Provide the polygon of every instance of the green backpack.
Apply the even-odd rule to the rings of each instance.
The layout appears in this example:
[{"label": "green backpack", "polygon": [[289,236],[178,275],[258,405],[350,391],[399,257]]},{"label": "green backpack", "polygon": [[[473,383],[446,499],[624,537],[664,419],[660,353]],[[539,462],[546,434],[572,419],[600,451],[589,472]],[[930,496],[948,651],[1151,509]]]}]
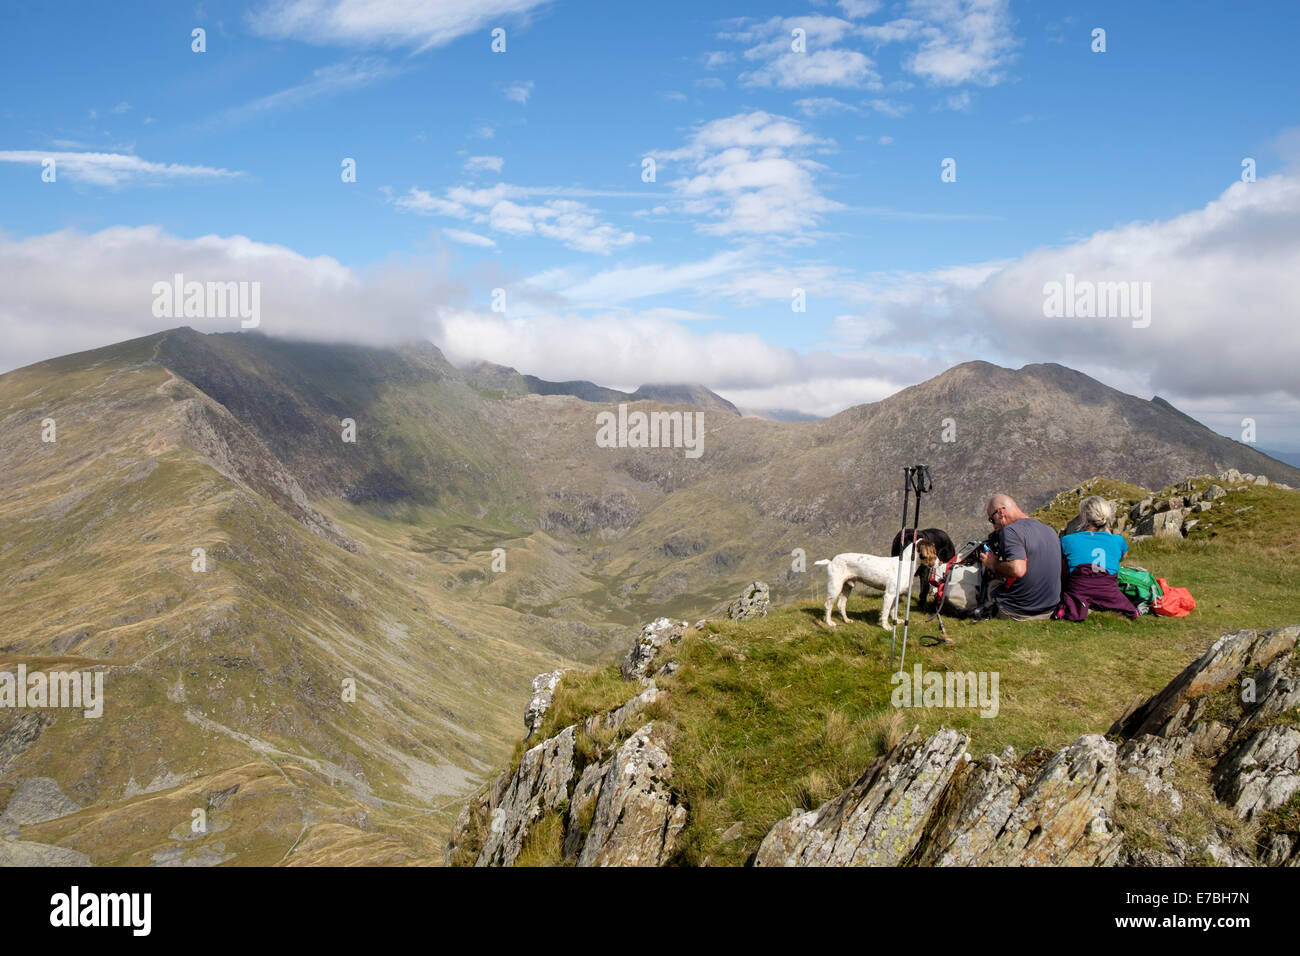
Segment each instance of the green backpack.
[{"label": "green backpack", "polygon": [[1159,601],[1163,596],[1163,591],[1154,576],[1146,569],[1134,566],[1124,566],[1119,569],[1118,576],[1118,584],[1122,592],[1137,604],[1145,603],[1149,605]]}]

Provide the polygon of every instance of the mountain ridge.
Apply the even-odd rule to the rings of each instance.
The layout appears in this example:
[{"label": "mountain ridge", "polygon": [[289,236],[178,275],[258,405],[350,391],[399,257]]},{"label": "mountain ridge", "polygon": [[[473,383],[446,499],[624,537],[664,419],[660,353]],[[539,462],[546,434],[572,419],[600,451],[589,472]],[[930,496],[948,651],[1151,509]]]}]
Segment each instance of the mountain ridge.
[{"label": "mountain ridge", "polygon": [[[567,394],[510,393],[453,367],[435,346],[384,348],[291,342],[245,333],[206,335],[184,327],[0,374],[0,572],[5,661],[36,664],[70,654],[105,672],[116,702],[98,723],[0,713],[0,782],[49,778],[81,809],[75,833],[56,820],[41,825],[50,841],[101,862],[145,863],[174,857],[275,863],[344,859],[430,858],[466,795],[505,757],[532,674],[608,660],[650,611],[691,618],[727,602],[748,580],[770,580],[777,601],[798,600],[817,584],[795,569],[792,552],[880,551],[897,525],[902,465],[929,462],[937,482],[921,516],[960,535],[981,531],[986,495],[1008,488],[1029,507],[1093,474],[1117,470],[1126,479],[1236,468],[1298,484],[1297,475],[1160,407],[1095,384],[1079,399],[1040,376],[974,363],[820,422],[785,424],[704,408],[703,455],[691,460],[678,448],[602,448],[595,443],[598,406]],[[184,844],[166,828],[132,831],[138,804],[146,798],[180,817],[195,796],[238,786],[218,817],[225,837]],[[355,702],[339,698],[345,678],[359,687]],[[57,421],[57,440],[41,441],[44,420]],[[955,441],[944,441],[944,418],[955,421]],[[643,408],[694,409],[647,399]],[[418,832],[401,817],[424,814]]]}]

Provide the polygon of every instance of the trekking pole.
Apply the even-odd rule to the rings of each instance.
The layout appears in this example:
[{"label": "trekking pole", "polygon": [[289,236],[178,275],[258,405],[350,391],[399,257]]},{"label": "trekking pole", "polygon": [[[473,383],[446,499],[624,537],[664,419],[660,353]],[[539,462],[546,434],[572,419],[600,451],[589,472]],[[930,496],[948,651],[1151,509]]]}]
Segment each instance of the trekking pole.
[{"label": "trekking pole", "polygon": [[[904,496],[902,519],[899,541],[899,564],[896,570],[896,585],[895,594],[897,595],[901,589],[902,553],[907,543],[907,524],[911,487],[911,471],[910,467],[905,467]],[[897,630],[897,616],[895,612],[891,626],[891,636],[890,665],[892,669],[894,659]]]},{"label": "trekking pole", "polygon": [[[911,549],[908,562],[908,586],[904,614],[902,647],[899,659],[899,674],[903,673],[910,617],[911,600],[916,568],[917,554],[916,540],[919,529],[919,514],[922,495],[932,490],[932,482],[927,465],[916,465],[905,469],[906,483],[905,487],[904,520],[905,525],[908,490],[914,493],[914,505]],[[893,638],[891,633],[891,669],[893,660]],[[895,615],[894,632],[897,628],[897,613],[895,605]],[[902,569],[902,555],[900,551],[899,574]],[[906,526],[903,531],[904,541],[907,539]]]}]

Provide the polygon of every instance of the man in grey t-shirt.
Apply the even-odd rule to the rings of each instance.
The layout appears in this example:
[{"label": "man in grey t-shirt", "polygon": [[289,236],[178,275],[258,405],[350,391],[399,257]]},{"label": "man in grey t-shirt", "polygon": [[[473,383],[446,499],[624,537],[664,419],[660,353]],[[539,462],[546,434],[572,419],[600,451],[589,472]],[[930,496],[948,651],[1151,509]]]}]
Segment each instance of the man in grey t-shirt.
[{"label": "man in grey t-shirt", "polygon": [[1046,620],[1059,603],[1061,590],[1062,556],[1058,535],[1048,526],[1026,515],[1009,495],[997,494],[987,504],[987,517],[999,534],[1001,556],[986,551],[980,558],[987,574],[997,578],[989,589],[989,600],[995,604],[997,617],[1018,620]]}]

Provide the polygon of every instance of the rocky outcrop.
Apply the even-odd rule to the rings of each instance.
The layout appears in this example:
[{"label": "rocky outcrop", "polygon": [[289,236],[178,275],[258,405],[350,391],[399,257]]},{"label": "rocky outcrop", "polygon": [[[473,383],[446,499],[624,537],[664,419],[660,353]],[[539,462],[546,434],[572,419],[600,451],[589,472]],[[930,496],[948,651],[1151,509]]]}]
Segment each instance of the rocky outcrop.
[{"label": "rocky outcrop", "polygon": [[671,775],[671,762],[661,730],[652,722],[637,730],[610,759],[597,768],[594,778],[582,796],[595,804],[591,823],[577,858],[578,866],[657,866],[666,863],[675,847],[676,838],[686,823],[686,812],[668,786]]},{"label": "rocky outcrop", "polygon": [[524,716],[524,722],[528,732],[525,739],[530,739],[539,729],[553,701],[553,694],[564,673],[563,669],[536,675],[531,682],[532,694]]},{"label": "rocky outcrop", "polygon": [[1111,864],[1122,840],[1113,822],[1117,781],[1116,748],[1112,742],[1096,734],[1082,736],[1053,756],[1042,769],[1012,811],[987,851],[969,862],[980,865],[1069,866],[1090,866]]},{"label": "rocky outcrop", "polygon": [[1169,738],[1184,732],[1201,716],[1196,707],[1198,699],[1203,703],[1206,696],[1235,684],[1244,669],[1250,666],[1264,668],[1283,654],[1293,650],[1300,635],[1300,625],[1264,631],[1242,630],[1223,635],[1196,661],[1189,665],[1162,690],[1142,704],[1131,709],[1111,726],[1108,734],[1127,738],[1148,734]]},{"label": "rocky outcrop", "polygon": [[0,867],[88,867],[92,865],[90,858],[84,853],[59,846],[16,840],[0,840]]},{"label": "rocky outcrop", "polygon": [[688,627],[686,621],[674,621],[667,618],[659,618],[644,626],[639,636],[630,649],[621,666],[621,672],[624,680],[633,680],[646,678],[657,655],[664,647],[680,643]]},{"label": "rocky outcrop", "polygon": [[568,797],[569,786],[574,774],[574,748],[576,727],[570,726],[557,735],[530,749],[523,755],[518,770],[512,775],[498,800],[491,807],[487,835],[475,866],[510,865],[515,861],[532,824],[546,812],[557,810]]},{"label": "rocky outcrop", "polygon": [[[1225,634],[1160,692],[1122,716],[1111,728],[1111,734],[1125,739],[1121,747],[1121,772],[1136,779],[1166,809],[1148,821],[1148,845],[1125,852],[1123,862],[1135,865],[1187,865],[1196,861],[1227,865],[1300,865],[1295,849],[1300,840],[1294,816],[1282,812],[1300,796],[1300,729],[1293,724],[1300,704],[1300,661],[1295,653],[1300,626],[1261,631],[1245,630]],[[1233,847],[1225,827],[1216,823],[1196,844],[1175,831],[1174,824],[1196,795],[1195,781],[1180,778],[1179,763],[1192,775],[1203,774],[1212,791],[1211,800],[1258,829],[1253,846]],[[1203,807],[1193,812],[1208,816]]]},{"label": "rocky outcrop", "polygon": [[877,760],[855,784],[819,809],[807,812],[797,811],[774,826],[761,843],[754,864],[761,866],[898,865],[904,861],[916,846],[938,800],[965,754],[968,737],[947,728],[923,740],[915,729],[884,757]]},{"label": "rocky outcrop", "polygon": [[1252,735],[1235,747],[1221,760],[1216,769],[1217,795],[1234,809],[1242,819],[1252,820],[1285,804],[1300,791],[1300,729],[1286,725],[1273,725]]},{"label": "rocky outcrop", "polygon": [[8,824],[24,826],[45,822],[78,812],[81,808],[66,796],[54,779],[46,777],[31,777],[22,780],[11,796],[6,807],[0,814],[0,830]]},{"label": "rocky outcrop", "polygon": [[[628,680],[640,680],[641,689],[621,706],[569,726],[525,751],[514,771],[501,774],[467,803],[453,828],[446,854],[447,863],[480,866],[514,865],[539,821],[549,816],[560,822],[563,859],[579,866],[657,866],[668,862],[686,820],[686,811],[671,788],[672,767],[666,730],[644,714],[665,693],[646,677],[660,648],[681,640],[686,624],[660,619],[646,626],[629,654]],[[541,727],[561,671],[536,677],[525,720],[531,736]]]},{"label": "rocky outcrop", "polygon": [[1113,820],[1116,785],[1116,747],[1099,735],[1085,735],[1053,756],[1031,782],[1016,764],[1013,750],[971,762],[966,750],[967,737],[945,728],[923,741],[915,730],[853,786],[815,812],[796,812],[776,825],[764,839],[755,858],[756,865],[898,865],[912,860],[923,865],[1104,865],[1113,861],[1121,839]]},{"label": "rocky outcrop", "polygon": [[[1225,635],[1159,693],[1134,706],[1111,727],[1108,737],[1086,734],[1044,761],[1032,754],[1018,761],[1014,750],[970,760],[965,738],[946,728],[922,740],[915,730],[848,789],[813,812],[798,810],[771,828],[755,855],[755,865],[1072,865],[1300,865],[1300,837],[1293,812],[1300,800],[1300,728],[1294,722],[1300,702],[1300,662],[1295,651],[1300,626],[1261,631],[1241,630]],[[1194,842],[1171,827],[1200,795],[1193,779],[1180,778],[1181,766],[1212,787],[1219,805],[1261,828],[1253,848],[1240,846],[1242,835],[1215,823],[1203,806],[1195,812],[1210,823]],[[1142,822],[1145,841],[1128,848],[1118,801],[1121,780],[1129,780],[1156,805]]]},{"label": "rocky outcrop", "polygon": [[742,620],[766,616],[768,612],[770,603],[770,590],[768,585],[761,581],[754,581],[745,590],[728,608],[728,617],[732,620]]}]

